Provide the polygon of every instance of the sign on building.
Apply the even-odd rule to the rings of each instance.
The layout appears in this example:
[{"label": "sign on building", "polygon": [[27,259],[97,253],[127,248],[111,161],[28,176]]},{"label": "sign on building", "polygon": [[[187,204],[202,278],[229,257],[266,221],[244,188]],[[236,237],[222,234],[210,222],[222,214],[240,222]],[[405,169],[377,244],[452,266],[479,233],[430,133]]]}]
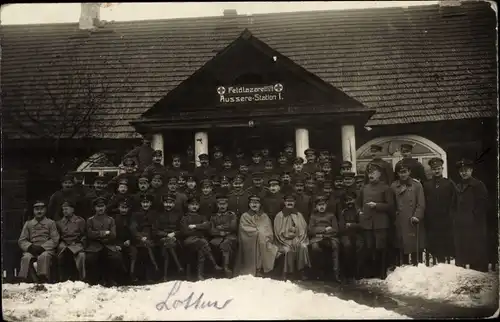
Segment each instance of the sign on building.
[{"label": "sign on building", "polygon": [[280,83],[272,85],[254,85],[219,86],[217,90],[221,104],[243,103],[276,101],[283,100],[283,92],[284,86]]}]

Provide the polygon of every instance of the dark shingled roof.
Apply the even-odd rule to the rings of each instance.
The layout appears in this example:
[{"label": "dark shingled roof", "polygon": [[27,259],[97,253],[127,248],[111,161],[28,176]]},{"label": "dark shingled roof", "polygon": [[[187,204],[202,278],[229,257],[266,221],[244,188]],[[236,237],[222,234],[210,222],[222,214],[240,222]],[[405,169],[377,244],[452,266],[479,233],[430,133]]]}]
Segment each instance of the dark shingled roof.
[{"label": "dark shingled roof", "polygon": [[[83,70],[104,85],[94,86],[92,90],[98,98],[99,107],[95,117],[106,123],[102,135],[115,138],[133,138],[136,134],[129,122],[137,119],[165,95],[238,37],[246,27],[253,35],[274,49],[368,107],[377,111],[366,125],[371,126],[488,117],[496,116],[497,85],[496,70],[496,15],[487,2],[466,2],[458,7],[440,7],[436,5],[417,7],[283,13],[140,21],[107,23],[95,32],[81,31],[76,23],[64,24],[2,26],[2,69],[1,80],[5,111],[19,109],[21,102],[29,102],[27,109],[37,110],[36,118],[51,120],[54,104],[64,105],[64,92],[77,96],[89,96],[87,92],[74,93],[60,83],[74,78],[77,69]],[[8,138],[30,135],[21,131],[4,117],[3,132]],[[33,84],[50,92],[50,97],[38,98]],[[98,97],[101,92],[107,92],[107,98]],[[87,134],[99,135],[90,129]],[[2,107],[2,117],[6,114]]]}]

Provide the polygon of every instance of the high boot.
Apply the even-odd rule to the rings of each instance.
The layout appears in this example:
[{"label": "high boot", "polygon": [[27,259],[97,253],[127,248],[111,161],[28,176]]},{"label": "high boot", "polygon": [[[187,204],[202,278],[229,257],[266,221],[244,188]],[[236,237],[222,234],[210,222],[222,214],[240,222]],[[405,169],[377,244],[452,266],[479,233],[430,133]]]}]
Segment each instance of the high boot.
[{"label": "high boot", "polygon": [[167,281],[167,277],[169,264],[169,255],[167,254],[165,254],[164,259],[163,276],[162,280],[165,282]]},{"label": "high boot", "polygon": [[332,262],[333,276],[333,280],[338,283],[342,282],[340,281],[339,262],[339,252],[337,248],[336,248],[332,250]]},{"label": "high boot", "polygon": [[232,272],[229,267],[230,261],[230,255],[228,252],[224,252],[223,255],[223,266],[224,272],[227,278],[233,277],[232,276]]},{"label": "high boot", "polygon": [[204,271],[204,267],[205,259],[203,258],[204,259],[199,259],[197,265],[197,280],[200,281],[204,280],[204,275],[203,277]]},{"label": "high boot", "polygon": [[137,278],[135,275],[135,267],[136,261],[135,259],[131,259],[130,264],[130,278],[132,282],[137,282],[138,279]]},{"label": "high boot", "polygon": [[205,257],[208,257],[209,260],[213,265],[216,271],[221,271],[222,269],[216,262],[211,251],[209,247],[206,247],[205,250]]},{"label": "high boot", "polygon": [[185,272],[184,271],[184,269],[182,265],[181,265],[177,255],[175,249],[168,249],[169,253],[173,260],[176,266],[179,273]]},{"label": "high boot", "polygon": [[386,277],[387,267],[386,263],[387,259],[387,253],[385,249],[383,249],[378,251],[379,255],[380,274],[380,278],[383,279],[387,278]]}]

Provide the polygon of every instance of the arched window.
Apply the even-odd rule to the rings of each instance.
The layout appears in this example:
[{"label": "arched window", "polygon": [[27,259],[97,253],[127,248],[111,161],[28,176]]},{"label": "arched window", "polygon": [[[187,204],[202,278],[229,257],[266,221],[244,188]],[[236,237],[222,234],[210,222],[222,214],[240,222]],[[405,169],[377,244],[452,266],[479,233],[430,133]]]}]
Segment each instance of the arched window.
[{"label": "arched window", "polygon": [[423,164],[427,177],[431,179],[431,170],[427,163],[431,158],[438,157],[444,160],[443,171],[443,175],[447,178],[447,158],[446,153],[443,149],[433,142],[420,136],[414,135],[404,135],[402,136],[393,136],[376,138],[362,145],[357,151],[357,172],[363,174],[367,165],[371,161],[370,152],[370,146],[373,144],[381,145],[383,148],[381,158],[392,164],[394,169],[397,162],[402,159],[400,151],[400,146],[404,143],[411,144],[414,146],[412,156]]},{"label": "arched window", "polygon": [[85,176],[84,184],[87,184],[91,179],[98,175],[105,176],[113,177],[117,175],[122,172],[120,165],[114,163],[105,153],[101,152],[93,155],[87,159],[77,168],[76,172],[87,174],[89,174]]}]

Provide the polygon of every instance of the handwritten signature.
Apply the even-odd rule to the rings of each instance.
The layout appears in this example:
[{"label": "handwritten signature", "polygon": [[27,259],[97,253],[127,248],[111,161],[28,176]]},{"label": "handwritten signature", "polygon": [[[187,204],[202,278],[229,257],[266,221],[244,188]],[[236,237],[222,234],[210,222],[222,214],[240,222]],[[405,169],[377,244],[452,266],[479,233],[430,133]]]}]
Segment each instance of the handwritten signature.
[{"label": "handwritten signature", "polygon": [[228,299],[220,306],[218,301],[204,300],[204,294],[203,292],[197,296],[192,292],[184,299],[176,299],[172,298],[179,292],[183,281],[176,281],[173,286],[170,290],[165,300],[160,302],[156,304],[156,309],[159,311],[176,309],[183,308],[186,310],[189,309],[203,309],[212,307],[221,310],[226,308],[233,300],[233,298]]}]

